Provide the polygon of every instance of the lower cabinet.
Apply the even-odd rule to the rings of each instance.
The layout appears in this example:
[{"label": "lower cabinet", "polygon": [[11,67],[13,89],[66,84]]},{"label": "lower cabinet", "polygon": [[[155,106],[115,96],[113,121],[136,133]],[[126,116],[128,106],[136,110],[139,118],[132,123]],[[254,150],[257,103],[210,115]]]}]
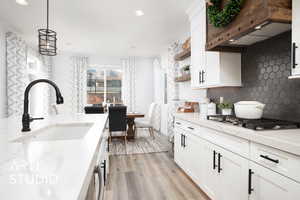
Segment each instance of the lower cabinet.
[{"label": "lower cabinet", "polygon": [[193,181],[201,187],[212,200],[248,200],[248,160],[217,146],[189,133],[186,131],[179,129],[175,129],[175,145],[174,154],[175,162],[191,177]]},{"label": "lower cabinet", "polygon": [[248,160],[208,142],[204,142],[203,151],[203,157],[206,161],[204,166],[202,170],[204,175],[204,180],[202,185],[199,185],[207,194],[211,199],[216,200],[248,200],[248,193],[247,189],[248,181]]},{"label": "lower cabinet", "polygon": [[300,184],[271,170],[266,168],[251,161],[250,160],[249,171],[250,175],[249,188],[249,199],[252,200],[296,200],[300,199]]}]

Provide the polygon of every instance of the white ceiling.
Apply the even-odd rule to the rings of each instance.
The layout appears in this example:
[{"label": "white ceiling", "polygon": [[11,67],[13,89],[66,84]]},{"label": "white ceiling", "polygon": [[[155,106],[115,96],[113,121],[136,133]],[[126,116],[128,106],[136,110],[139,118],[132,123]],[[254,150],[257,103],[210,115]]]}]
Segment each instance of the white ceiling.
[{"label": "white ceiling", "polygon": [[[58,35],[58,47],[60,52],[70,52],[80,54],[108,56],[156,56],[168,45],[172,42],[179,39],[188,32],[189,28],[188,19],[185,12],[192,0],[50,0],[50,29],[57,31]],[[37,29],[46,27],[46,0],[28,0],[30,6],[21,6],[15,3],[15,0],[1,0],[0,13],[0,18],[6,23],[11,25],[18,30],[31,45],[37,46]],[[135,17],[135,10],[143,10],[145,15],[141,17]]]}]

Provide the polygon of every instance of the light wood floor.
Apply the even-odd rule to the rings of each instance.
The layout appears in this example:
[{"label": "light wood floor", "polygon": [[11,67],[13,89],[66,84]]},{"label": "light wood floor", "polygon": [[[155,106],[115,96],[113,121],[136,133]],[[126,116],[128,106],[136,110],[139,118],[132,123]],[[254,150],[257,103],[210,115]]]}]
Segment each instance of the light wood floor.
[{"label": "light wood floor", "polygon": [[115,156],[110,156],[110,172],[105,194],[105,200],[208,200],[210,199],[186,176],[175,163],[168,153],[154,153],[150,154],[127,155]]}]

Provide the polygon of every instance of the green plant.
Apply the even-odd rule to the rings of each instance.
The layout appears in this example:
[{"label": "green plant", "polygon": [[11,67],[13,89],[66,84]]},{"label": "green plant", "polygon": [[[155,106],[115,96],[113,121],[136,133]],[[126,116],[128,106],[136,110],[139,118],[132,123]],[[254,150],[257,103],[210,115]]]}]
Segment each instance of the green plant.
[{"label": "green plant", "polygon": [[227,103],[226,102],[218,104],[218,108],[221,109],[232,109],[233,108],[233,104],[231,103]]},{"label": "green plant", "polygon": [[224,27],[231,23],[236,16],[240,13],[244,0],[229,0],[226,4],[223,9],[221,9],[222,1],[223,0],[210,0],[210,2],[208,5],[207,12],[208,10],[208,16],[210,23],[214,25],[216,27]]},{"label": "green plant", "polygon": [[190,65],[187,65],[183,67],[184,72],[185,71],[189,71],[190,69]]}]

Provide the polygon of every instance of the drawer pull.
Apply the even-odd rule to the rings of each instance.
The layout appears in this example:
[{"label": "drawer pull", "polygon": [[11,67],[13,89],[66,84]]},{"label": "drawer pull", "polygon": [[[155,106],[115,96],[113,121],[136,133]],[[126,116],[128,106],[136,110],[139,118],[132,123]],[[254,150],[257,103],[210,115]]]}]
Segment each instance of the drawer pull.
[{"label": "drawer pull", "polygon": [[277,159],[273,159],[266,155],[260,155],[260,157],[275,163],[278,164],[279,162],[279,160]]},{"label": "drawer pull", "polygon": [[176,124],[181,125],[181,123],[177,122],[176,123]]},{"label": "drawer pull", "polygon": [[216,163],[216,157],[217,153],[214,149],[213,154],[213,170],[215,170],[217,166]]},{"label": "drawer pull", "polygon": [[194,128],[192,127],[187,127],[191,130],[194,130]]},{"label": "drawer pull", "polygon": [[219,152],[218,155],[218,173],[221,173],[221,170],[223,170],[221,167],[221,160],[222,156]]},{"label": "drawer pull", "polygon": [[248,194],[251,195],[251,194],[254,190],[252,187],[252,175],[255,173],[250,169],[249,168],[248,181]]}]

